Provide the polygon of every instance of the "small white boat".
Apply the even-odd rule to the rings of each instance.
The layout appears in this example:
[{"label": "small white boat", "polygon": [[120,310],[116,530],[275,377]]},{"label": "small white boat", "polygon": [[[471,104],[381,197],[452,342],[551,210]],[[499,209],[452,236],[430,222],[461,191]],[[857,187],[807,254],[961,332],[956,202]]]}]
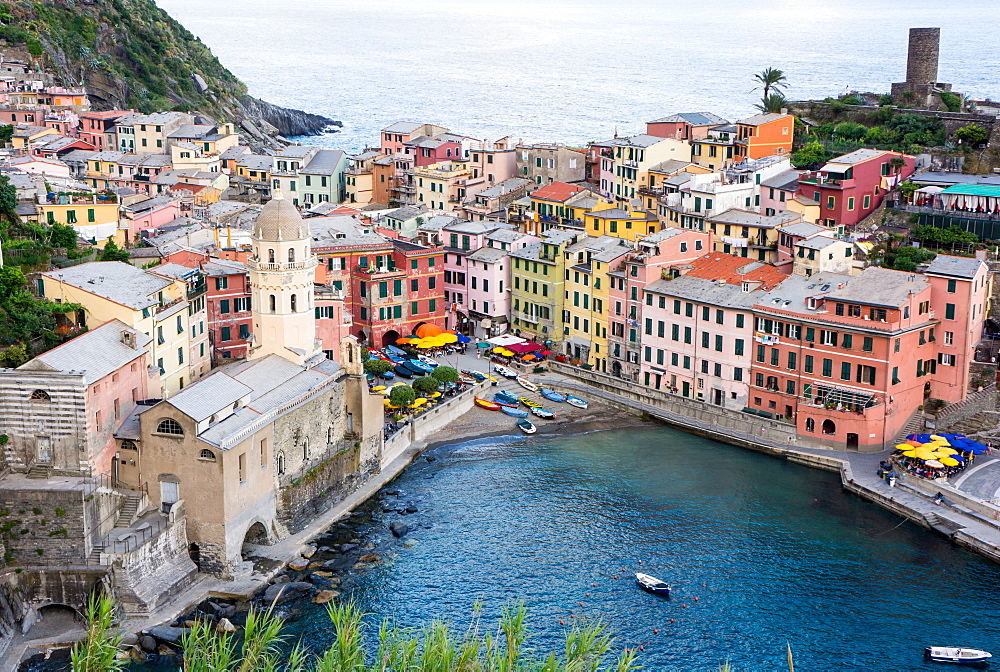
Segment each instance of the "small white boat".
[{"label": "small white boat", "polygon": [[524,388],[532,392],[536,392],[540,389],[538,385],[520,376],[516,376],[516,382]]},{"label": "small white boat", "polygon": [[497,373],[506,378],[511,379],[517,378],[519,376],[516,372],[509,368],[499,364],[493,365],[493,370]]},{"label": "small white boat", "polygon": [[992,658],[992,654],[985,651],[967,648],[953,647],[925,647],[924,652],[924,658],[937,662],[947,662],[960,664],[977,663],[983,663]]},{"label": "small white boat", "polygon": [[557,415],[553,412],[538,406],[532,406],[529,411],[538,417],[545,419],[554,419]]},{"label": "small white boat", "polygon": [[530,435],[536,433],[536,428],[531,422],[526,419],[520,419],[517,423],[518,428],[524,433]]},{"label": "small white boat", "polygon": [[566,403],[582,409],[588,408],[588,402],[582,399],[572,395],[566,395]]},{"label": "small white boat", "polygon": [[669,597],[671,588],[669,584],[661,580],[649,575],[641,573],[636,573],[636,580],[639,586],[648,592],[655,594]]}]

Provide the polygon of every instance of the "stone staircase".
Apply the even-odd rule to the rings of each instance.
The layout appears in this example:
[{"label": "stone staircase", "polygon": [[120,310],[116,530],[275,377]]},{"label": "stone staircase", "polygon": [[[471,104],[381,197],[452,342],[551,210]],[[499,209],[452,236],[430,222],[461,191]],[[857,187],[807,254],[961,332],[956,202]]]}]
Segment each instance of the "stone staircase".
[{"label": "stone staircase", "polygon": [[93,548],[90,554],[87,559],[87,565],[101,565],[101,554],[104,549],[104,544],[96,544]]},{"label": "stone staircase", "polygon": [[906,440],[906,437],[912,434],[924,433],[924,423],[923,412],[917,411],[904,426],[898,435],[894,438],[894,444],[901,443]]},{"label": "stone staircase", "polygon": [[47,480],[50,476],[52,471],[52,467],[50,464],[36,463],[27,472],[26,477],[30,479],[42,479]]},{"label": "stone staircase", "polygon": [[135,518],[142,500],[142,493],[134,493],[128,495],[119,512],[118,519],[116,525],[120,527],[125,527],[131,524]]},{"label": "stone staircase", "polygon": [[984,413],[980,412],[964,420],[961,420],[953,425],[949,426],[947,430],[950,433],[956,433],[970,435],[985,431],[991,430],[996,428],[997,424],[996,420],[989,417]]}]

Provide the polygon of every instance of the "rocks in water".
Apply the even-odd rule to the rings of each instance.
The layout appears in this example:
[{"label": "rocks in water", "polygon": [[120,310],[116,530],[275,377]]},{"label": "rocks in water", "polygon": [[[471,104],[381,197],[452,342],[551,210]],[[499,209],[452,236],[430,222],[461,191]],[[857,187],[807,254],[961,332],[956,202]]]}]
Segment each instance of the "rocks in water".
[{"label": "rocks in water", "polygon": [[433,456],[427,455],[429,456],[425,456],[425,460],[428,462],[433,462],[437,460],[437,458]]},{"label": "rocks in water", "polygon": [[130,659],[138,663],[145,663],[147,659],[147,652],[138,646],[131,646],[128,651]]},{"label": "rocks in water", "polygon": [[405,508],[405,512],[408,514],[418,513],[418,508],[413,502],[408,502]]},{"label": "rocks in water", "polygon": [[151,653],[156,653],[158,649],[158,645],[154,637],[149,635],[144,635],[138,639],[138,645],[145,651]]},{"label": "rocks in water", "polygon": [[372,563],[378,563],[381,559],[378,553],[369,553],[364,555],[359,558],[359,562]]},{"label": "rocks in water", "polygon": [[124,632],[121,637],[120,646],[122,648],[138,644],[140,640],[139,636],[134,633],[130,632]]},{"label": "rocks in water", "polygon": [[328,588],[331,584],[329,577],[320,575],[316,573],[311,573],[307,578],[310,583],[315,586],[322,588]]},{"label": "rocks in water", "polygon": [[173,656],[177,655],[177,650],[169,645],[165,644],[161,644],[156,651],[159,656]]},{"label": "rocks in water", "polygon": [[398,521],[393,521],[389,527],[390,531],[395,537],[400,538],[406,535],[410,531],[407,525],[403,523]]},{"label": "rocks in water", "polygon": [[365,550],[370,551],[374,549],[375,547],[374,543],[370,542],[368,542],[362,547],[364,551]]},{"label": "rocks in water", "polygon": [[354,518],[360,518],[364,517],[365,513],[360,511],[356,511],[349,514]]},{"label": "rocks in water", "polygon": [[304,558],[310,558],[318,551],[317,546],[310,544],[305,547],[301,553]]},{"label": "rocks in water", "polygon": [[226,618],[222,618],[219,622],[216,627],[216,632],[221,633],[229,633],[236,632],[237,628],[233,623]]},{"label": "rocks in water", "polygon": [[348,553],[358,548],[358,545],[354,543],[346,543],[341,545],[339,550],[343,554]]},{"label": "rocks in water", "polygon": [[301,557],[293,560],[288,564],[289,569],[296,571],[300,571],[306,569],[310,562],[306,559]]},{"label": "rocks in water", "polygon": [[274,585],[268,587],[264,594],[264,601],[267,605],[276,604],[282,604],[301,597],[303,594],[311,592],[315,588],[313,584],[308,582],[288,582],[290,583]]},{"label": "rocks in water", "polygon": [[333,590],[320,590],[313,598],[313,603],[322,604],[329,602],[340,595],[340,592]]},{"label": "rocks in water", "polygon": [[402,543],[405,548],[411,548],[417,545],[418,543],[416,540],[412,539],[408,539]]},{"label": "rocks in water", "polygon": [[398,490],[386,490],[384,494],[388,496],[396,496],[400,495],[400,491]]},{"label": "rocks in water", "polygon": [[190,632],[190,628],[186,628],[166,626],[154,626],[148,630],[148,634],[154,637],[158,640],[174,644],[180,644],[183,637]]},{"label": "rocks in water", "polygon": [[285,574],[274,577],[271,581],[272,584],[279,584],[288,583],[291,579]]}]

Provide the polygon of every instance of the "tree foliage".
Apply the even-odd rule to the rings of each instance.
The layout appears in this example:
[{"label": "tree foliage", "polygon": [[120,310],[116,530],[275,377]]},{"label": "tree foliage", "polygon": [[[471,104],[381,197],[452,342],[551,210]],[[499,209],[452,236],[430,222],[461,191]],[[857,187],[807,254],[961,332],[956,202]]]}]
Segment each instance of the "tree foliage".
[{"label": "tree foliage", "polygon": [[807,142],[801,149],[793,153],[791,160],[795,167],[800,168],[818,167],[821,164],[829,157],[829,153],[821,142],[817,141]]},{"label": "tree foliage", "polygon": [[112,238],[109,237],[103,249],[98,257],[98,261],[118,261],[127,263],[130,259],[128,251],[119,247]]},{"label": "tree foliage", "polygon": [[379,359],[370,359],[365,361],[363,365],[366,372],[378,375],[382,375],[392,370],[393,368],[393,363]]},{"label": "tree foliage", "polygon": [[987,142],[989,136],[986,130],[975,124],[970,124],[955,131],[954,137],[964,144],[971,145],[980,145]]},{"label": "tree foliage", "polygon": [[401,408],[405,408],[414,402],[417,396],[412,387],[408,385],[394,385],[391,389],[388,397],[391,404]]},{"label": "tree foliage", "polygon": [[415,392],[424,395],[431,393],[437,390],[440,382],[430,376],[425,376],[415,379],[411,385]]},{"label": "tree foliage", "polygon": [[911,238],[923,243],[934,244],[941,246],[957,244],[973,244],[979,241],[978,236],[953,224],[949,228],[944,228],[927,225],[914,226],[910,233]]},{"label": "tree foliage", "polygon": [[55,247],[60,247],[70,249],[75,249],[77,244],[78,236],[76,229],[72,226],[57,223],[50,226],[48,230],[49,243]]},{"label": "tree foliage", "polygon": [[753,79],[763,87],[762,100],[766,102],[772,92],[780,92],[786,85],[787,79],[782,70],[771,67],[769,67],[764,70],[754,75]]},{"label": "tree foliage", "polygon": [[780,92],[774,92],[763,98],[761,103],[755,106],[759,111],[766,113],[779,113],[788,106],[788,101],[785,95]]},{"label": "tree foliage", "polygon": [[458,382],[458,372],[455,368],[446,366],[437,366],[430,375],[440,383],[450,384],[454,384]]}]

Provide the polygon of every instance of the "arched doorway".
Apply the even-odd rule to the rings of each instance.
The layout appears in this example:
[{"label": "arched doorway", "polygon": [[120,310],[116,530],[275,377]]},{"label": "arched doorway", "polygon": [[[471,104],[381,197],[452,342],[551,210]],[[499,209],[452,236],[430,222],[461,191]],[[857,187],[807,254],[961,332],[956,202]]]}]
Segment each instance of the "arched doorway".
[{"label": "arched doorway", "polygon": [[32,638],[55,636],[61,633],[81,627],[83,620],[82,616],[78,610],[68,605],[60,603],[51,603],[40,607],[37,612],[37,620],[30,628]]},{"label": "arched doorway", "polygon": [[621,377],[622,367],[620,361],[613,361],[612,366],[612,375],[617,377]]},{"label": "arched doorway", "polygon": [[189,556],[192,561],[200,571],[201,567],[201,563],[200,548],[197,543],[191,542],[188,549]]},{"label": "arched doorway", "polygon": [[389,330],[383,335],[382,340],[382,348],[386,347],[390,345],[396,345],[396,341],[401,337],[398,331],[394,330]]},{"label": "arched doorway", "polygon": [[269,539],[267,530],[263,522],[257,521],[250,526],[245,534],[241,550],[241,555],[245,558],[253,553],[256,547],[269,544]]},{"label": "arched doorway", "polygon": [[832,435],[836,434],[836,426],[834,422],[829,419],[825,419],[822,424],[822,433],[825,435]]},{"label": "arched doorway", "polygon": [[357,336],[359,343],[366,343],[367,341],[367,335],[366,333],[363,329],[358,331]]}]

